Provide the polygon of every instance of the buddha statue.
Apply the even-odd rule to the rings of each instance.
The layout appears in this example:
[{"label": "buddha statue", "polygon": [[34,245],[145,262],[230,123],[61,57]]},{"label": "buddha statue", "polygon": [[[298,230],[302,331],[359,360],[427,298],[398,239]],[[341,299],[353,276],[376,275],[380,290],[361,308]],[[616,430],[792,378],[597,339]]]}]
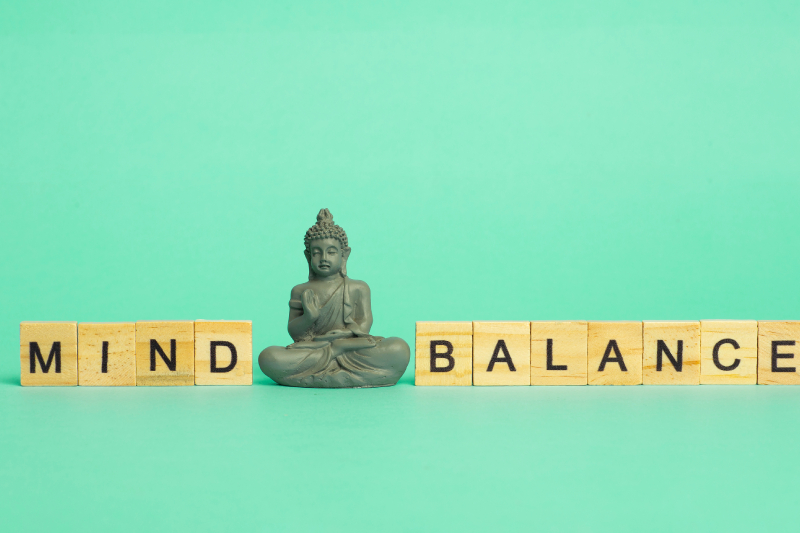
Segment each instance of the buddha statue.
[{"label": "buddha statue", "polygon": [[305,233],[305,255],[309,268],[309,281],[292,288],[289,305],[288,332],[295,342],[287,346],[272,346],[263,350],[259,357],[259,366],[264,373],[280,385],[319,388],[354,388],[390,386],[396,384],[408,365],[411,350],[406,342],[396,337],[385,338],[369,335],[373,320],[370,303],[370,290],[366,282],[348,279],[346,265],[351,250],[345,231],[333,222],[329,209],[322,209],[317,216],[317,222]]}]

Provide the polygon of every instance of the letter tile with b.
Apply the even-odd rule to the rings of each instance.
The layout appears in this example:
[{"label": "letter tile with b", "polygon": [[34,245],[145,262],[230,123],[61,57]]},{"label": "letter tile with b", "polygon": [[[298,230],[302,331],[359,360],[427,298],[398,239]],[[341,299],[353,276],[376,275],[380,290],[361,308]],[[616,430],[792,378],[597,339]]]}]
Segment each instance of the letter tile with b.
[{"label": "letter tile with b", "polygon": [[531,352],[530,333],[530,322],[503,322],[475,321],[473,325],[473,385],[530,385],[530,356]]},{"label": "letter tile with b", "polygon": [[194,321],[138,321],[136,325],[136,353],[137,385],[144,386],[189,386],[194,385],[194,363],[195,359],[194,342]]},{"label": "letter tile with b", "polygon": [[472,322],[416,322],[415,364],[415,386],[472,386],[472,376],[473,326]]},{"label": "letter tile with b", "polygon": [[252,385],[252,321],[196,320],[195,325],[195,385]]}]

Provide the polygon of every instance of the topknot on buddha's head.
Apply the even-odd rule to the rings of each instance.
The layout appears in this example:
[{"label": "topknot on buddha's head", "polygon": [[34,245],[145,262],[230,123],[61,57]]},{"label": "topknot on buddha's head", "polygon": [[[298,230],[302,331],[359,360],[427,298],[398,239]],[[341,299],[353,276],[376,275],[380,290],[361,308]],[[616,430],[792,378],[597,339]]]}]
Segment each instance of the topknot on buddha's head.
[{"label": "topknot on buddha's head", "polygon": [[333,238],[337,239],[340,243],[343,250],[349,250],[347,236],[344,230],[339,226],[334,223],[332,215],[328,209],[321,209],[318,215],[316,224],[309,228],[305,235],[304,241],[306,250],[309,250],[311,241],[318,239]]}]

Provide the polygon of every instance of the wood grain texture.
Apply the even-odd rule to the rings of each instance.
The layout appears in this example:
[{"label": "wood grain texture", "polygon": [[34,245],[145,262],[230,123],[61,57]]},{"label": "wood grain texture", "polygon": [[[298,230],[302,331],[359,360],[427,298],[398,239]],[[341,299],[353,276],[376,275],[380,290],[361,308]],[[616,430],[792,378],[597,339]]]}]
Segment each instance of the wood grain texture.
[{"label": "wood grain texture", "polygon": [[[472,354],[473,326],[472,322],[416,322],[415,361],[415,386],[472,386]],[[452,350],[450,356],[453,360],[452,369],[446,372],[438,371],[431,371],[431,344],[435,341],[442,341],[450,343]],[[449,359],[438,357],[433,360],[437,369],[446,368],[451,365]],[[442,354],[450,351],[450,346],[433,346],[437,354]]]},{"label": "wood grain texture", "polygon": [[[588,385],[642,385],[642,361],[643,349],[642,322],[588,322]],[[604,357],[606,361],[603,368]]]},{"label": "wood grain texture", "polygon": [[[643,385],[700,385],[700,321],[644,321],[643,326]],[[670,361],[669,355],[679,364],[680,370]],[[658,370],[659,351],[661,353],[661,371]],[[659,350],[659,341],[662,341],[662,349]],[[670,351],[668,355],[663,349]]]},{"label": "wood grain texture", "polygon": [[[136,325],[137,386],[185,386],[194,385],[194,321],[138,321]],[[168,359],[175,361],[174,370],[170,369],[162,356],[156,350],[154,354],[155,370],[151,370],[151,340],[155,341]],[[175,349],[174,355],[171,349],[171,343],[174,339]]]},{"label": "wood grain texture", "polygon": [[[78,351],[79,385],[84,386],[136,386],[136,346],[135,323],[79,323],[78,328]],[[103,346],[107,341],[107,345],[106,372],[103,372]]]},{"label": "wood grain texture", "polygon": [[[20,359],[21,369],[20,382],[22,386],[76,386],[78,382],[77,322],[20,322]],[[42,361],[48,367],[46,373],[43,368]],[[31,372],[31,362],[32,358],[34,362],[33,372]],[[38,351],[31,347],[31,343],[35,343]],[[54,351],[55,343],[58,343],[58,348]],[[41,354],[41,360],[37,354]]]},{"label": "wood grain texture", "polygon": [[[491,322],[475,321],[473,325],[473,385],[530,385],[530,322]],[[510,363],[506,361],[497,361],[489,368],[495,352],[497,353],[496,359],[511,359]],[[504,345],[507,351],[501,350]],[[510,369],[513,363],[514,370]]]},{"label": "wood grain texture", "polygon": [[[588,325],[587,321],[533,321],[531,325],[531,385],[587,385],[587,367]],[[552,357],[551,365],[552,369],[548,370],[548,343]]]},{"label": "wood grain texture", "polygon": [[[702,320],[701,325],[701,384],[755,384],[757,380],[757,357],[758,325],[757,321]],[[730,370],[724,370],[714,363],[714,352],[717,345],[718,363],[722,366],[736,366]],[[726,340],[737,342],[738,349],[729,343],[720,343]]]},{"label": "wood grain texture", "polygon": [[[800,385],[800,321],[758,321],[758,372],[757,380],[758,384],[779,385]],[[776,353],[773,362],[773,349]]]},{"label": "wood grain texture", "polygon": [[[194,325],[195,343],[195,385],[252,385],[253,376],[252,371],[252,321],[217,321],[197,320]],[[217,345],[215,349],[215,368],[225,372],[212,372],[211,354],[212,350],[211,342],[221,342],[230,343],[236,351],[236,360],[234,364],[230,347],[223,345]]]}]

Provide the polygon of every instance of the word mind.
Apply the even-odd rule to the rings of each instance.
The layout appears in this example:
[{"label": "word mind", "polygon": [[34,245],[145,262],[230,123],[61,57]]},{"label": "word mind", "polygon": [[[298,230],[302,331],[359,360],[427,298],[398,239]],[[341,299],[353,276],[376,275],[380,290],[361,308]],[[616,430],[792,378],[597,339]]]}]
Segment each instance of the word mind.
[{"label": "word mind", "polygon": [[141,386],[202,385],[252,385],[252,321],[198,321],[143,321],[123,323],[31,322],[21,322],[20,330],[21,385],[26,386]]}]

